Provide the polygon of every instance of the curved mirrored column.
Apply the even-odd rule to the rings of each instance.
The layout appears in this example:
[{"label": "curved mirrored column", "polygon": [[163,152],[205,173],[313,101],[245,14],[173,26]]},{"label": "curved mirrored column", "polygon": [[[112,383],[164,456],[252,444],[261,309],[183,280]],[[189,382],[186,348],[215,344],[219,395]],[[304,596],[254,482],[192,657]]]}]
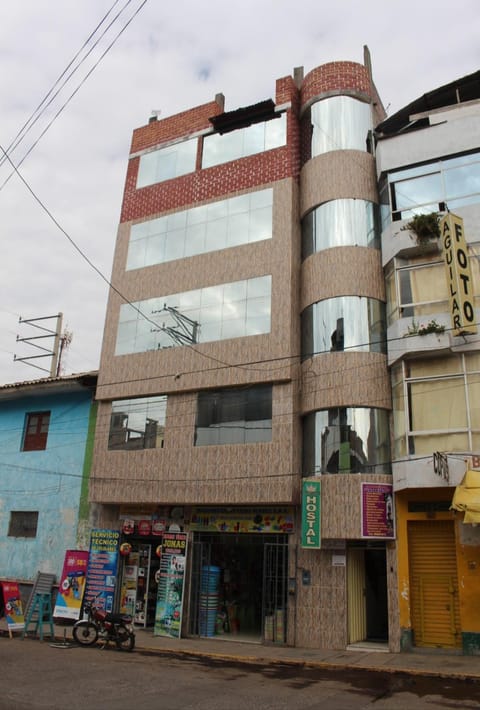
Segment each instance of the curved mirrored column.
[{"label": "curved mirrored column", "polygon": [[375,299],[355,296],[342,296],[321,301],[311,305],[304,310],[301,317],[302,341],[302,358],[305,359],[316,354],[348,350],[386,353],[385,304]]},{"label": "curved mirrored column", "polygon": [[356,407],[339,407],[313,412],[305,417],[303,428],[303,476],[343,473],[391,473],[391,463],[388,420],[388,412],[380,409]]},{"label": "curved mirrored column", "polygon": [[365,200],[348,198],[329,201],[316,208],[307,214],[302,221],[302,259],[306,258],[312,254],[332,247],[345,246],[359,246],[375,248],[380,247],[378,206],[371,202]]},{"label": "curved mirrored column", "polygon": [[370,104],[348,96],[334,96],[317,102],[312,105],[310,111],[312,129],[311,152],[312,157],[331,151],[350,149],[368,151],[369,133],[372,128],[372,117]]}]

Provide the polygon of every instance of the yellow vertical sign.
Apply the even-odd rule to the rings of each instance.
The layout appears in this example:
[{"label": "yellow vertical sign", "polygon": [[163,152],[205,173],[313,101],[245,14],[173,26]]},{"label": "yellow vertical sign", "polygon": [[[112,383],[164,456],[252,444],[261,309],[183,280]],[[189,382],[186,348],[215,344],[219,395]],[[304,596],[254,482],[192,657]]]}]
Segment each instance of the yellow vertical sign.
[{"label": "yellow vertical sign", "polygon": [[463,219],[449,212],[440,220],[440,232],[442,241],[443,257],[445,262],[451,321],[454,335],[473,333],[478,332],[475,320],[473,284],[464,232]]}]

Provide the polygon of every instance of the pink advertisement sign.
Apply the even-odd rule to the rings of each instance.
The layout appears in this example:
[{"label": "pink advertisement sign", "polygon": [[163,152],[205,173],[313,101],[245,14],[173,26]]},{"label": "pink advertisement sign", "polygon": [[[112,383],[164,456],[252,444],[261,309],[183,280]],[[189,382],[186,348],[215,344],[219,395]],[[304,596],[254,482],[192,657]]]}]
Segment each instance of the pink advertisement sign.
[{"label": "pink advertisement sign", "polygon": [[85,589],[86,576],[89,553],[88,551],[68,550],[65,555],[64,564],[53,615],[55,617],[75,620],[79,619],[83,596]]}]

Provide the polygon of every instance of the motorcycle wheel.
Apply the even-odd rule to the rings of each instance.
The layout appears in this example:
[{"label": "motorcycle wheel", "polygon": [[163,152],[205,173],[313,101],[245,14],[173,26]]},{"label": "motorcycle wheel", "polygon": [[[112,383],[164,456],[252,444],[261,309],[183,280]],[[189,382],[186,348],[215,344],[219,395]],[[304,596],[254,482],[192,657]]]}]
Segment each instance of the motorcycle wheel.
[{"label": "motorcycle wheel", "polygon": [[98,630],[96,626],[92,623],[88,621],[79,622],[73,626],[73,637],[76,642],[80,645],[85,646],[90,646],[96,643],[98,636]]},{"label": "motorcycle wheel", "polygon": [[118,626],[115,641],[116,645],[119,650],[130,651],[134,650],[135,642],[135,637],[124,625]]}]

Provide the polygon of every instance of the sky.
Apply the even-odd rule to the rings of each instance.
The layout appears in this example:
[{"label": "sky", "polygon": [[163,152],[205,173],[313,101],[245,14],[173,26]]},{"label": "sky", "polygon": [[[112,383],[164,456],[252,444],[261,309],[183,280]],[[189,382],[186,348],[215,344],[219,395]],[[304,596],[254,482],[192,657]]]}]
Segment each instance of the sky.
[{"label": "sky", "polygon": [[34,358],[35,368],[18,359],[51,349],[52,339],[35,340],[37,348],[18,339],[46,334],[38,326],[55,330],[56,319],[37,321],[37,328],[23,321],[63,314],[62,332],[71,333],[71,343],[62,355],[61,374],[71,374],[98,369],[110,276],[132,131],[146,124],[154,110],[163,118],[213,100],[217,93],[224,93],[226,111],[275,97],[275,79],[293,74],[293,68],[303,66],[305,73],[326,62],[344,60],[363,63],[363,45],[370,47],[375,84],[389,116],[423,94],[480,68],[479,0],[404,0],[400,3],[365,0],[245,0],[241,2],[177,0],[171,4],[157,0],[18,0],[2,5],[0,27],[0,259],[1,278],[0,323],[0,385],[49,376],[50,358]]}]

